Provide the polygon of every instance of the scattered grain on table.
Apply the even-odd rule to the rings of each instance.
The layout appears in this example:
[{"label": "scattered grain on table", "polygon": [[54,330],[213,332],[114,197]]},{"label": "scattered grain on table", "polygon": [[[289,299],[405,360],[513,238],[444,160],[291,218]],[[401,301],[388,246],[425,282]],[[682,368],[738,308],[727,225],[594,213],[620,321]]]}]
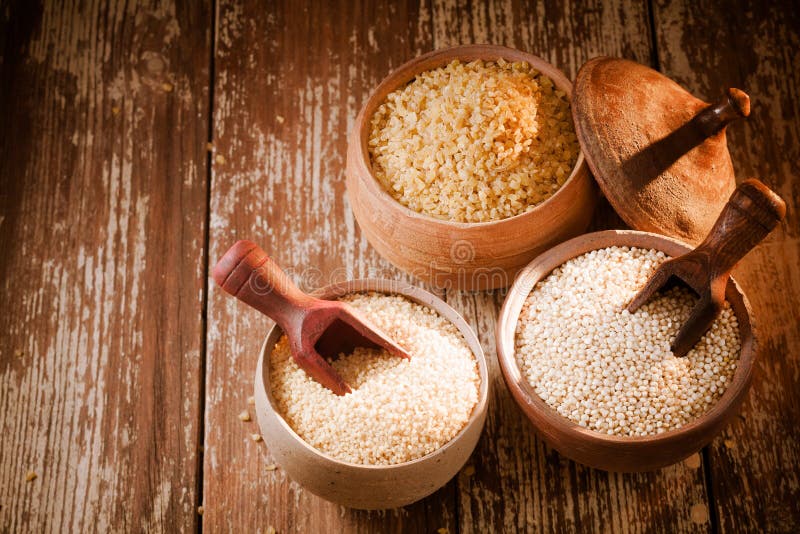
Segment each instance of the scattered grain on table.
[{"label": "scattered grain on table", "polygon": [[707,522],[709,517],[707,505],[700,503],[692,506],[690,510],[690,517],[692,522],[698,524],[703,524]]},{"label": "scattered grain on table", "polygon": [[684,460],[686,466],[692,469],[696,469],[700,467],[701,463],[701,458],[699,453],[694,453]]},{"label": "scattered grain on table", "polygon": [[247,422],[251,421],[250,413],[246,410],[241,412],[238,416],[239,419],[243,422]]},{"label": "scattered grain on table", "polygon": [[38,477],[37,473],[33,471],[28,471],[25,478],[26,482],[30,482],[34,480]]}]

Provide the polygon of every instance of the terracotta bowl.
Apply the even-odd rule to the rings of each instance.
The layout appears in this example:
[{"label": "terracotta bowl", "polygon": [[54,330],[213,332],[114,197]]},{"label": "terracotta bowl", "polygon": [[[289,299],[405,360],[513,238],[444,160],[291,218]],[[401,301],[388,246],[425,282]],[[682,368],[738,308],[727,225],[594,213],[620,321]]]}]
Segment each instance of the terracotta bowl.
[{"label": "terracotta bowl", "polygon": [[561,416],[538,396],[522,374],[515,359],[515,333],[522,306],[533,287],[553,270],[568,260],[590,251],[611,246],[633,246],[660,250],[673,257],[689,252],[690,247],[676,240],[655,234],[626,230],[622,231],[608,231],[586,234],[561,244],[538,257],[522,271],[510,290],[500,313],[496,335],[499,362],[506,382],[514,398],[532,423],[539,435],[551,446],[568,458],[598,469],[627,472],[652,470],[675,463],[697,451],[712,440],[736,414],[750,387],[756,355],[756,344],[749,303],[735,282],[729,285],[726,296],[738,320],[741,340],[741,353],[733,379],[725,392],[709,412],[679,429],[652,436],[638,437],[618,437],[586,429]]},{"label": "terracotta bowl", "polygon": [[474,290],[507,287],[520,269],[544,250],[584,231],[589,224],[597,198],[597,191],[581,151],[570,176],[562,187],[550,198],[529,212],[502,220],[480,223],[453,222],[418,213],[402,205],[387,193],[373,175],[367,145],[371,117],[389,93],[413,80],[418,73],[444,66],[456,58],[463,61],[504,59],[527,62],[552,79],[558,88],[571,95],[572,85],[563,73],[539,57],[505,47],[486,45],[469,45],[431,52],[414,59],[401,66],[380,83],[361,109],[349,138],[347,161],[347,189],[351,206],[362,231],[372,246],[395,266],[437,287]]},{"label": "terracotta bowl", "polygon": [[387,466],[361,465],[335,459],[317,450],[302,440],[289,426],[280,414],[271,393],[269,370],[269,360],[272,349],[283,333],[277,326],[270,330],[262,347],[255,378],[255,403],[257,418],[264,441],[280,467],[294,480],[313,493],[327,500],[349,507],[363,509],[383,509],[404,506],[427,496],[444,486],[465,464],[475,447],[483,428],[486,416],[489,382],[484,354],[476,336],[461,316],[441,299],[419,288],[402,283],[385,280],[356,280],[329,286],[317,292],[319,297],[333,299],[351,292],[373,291],[403,295],[411,300],[433,309],[457,326],[476,358],[481,382],[478,401],[465,427],[447,444],[424,457],[404,463]]}]

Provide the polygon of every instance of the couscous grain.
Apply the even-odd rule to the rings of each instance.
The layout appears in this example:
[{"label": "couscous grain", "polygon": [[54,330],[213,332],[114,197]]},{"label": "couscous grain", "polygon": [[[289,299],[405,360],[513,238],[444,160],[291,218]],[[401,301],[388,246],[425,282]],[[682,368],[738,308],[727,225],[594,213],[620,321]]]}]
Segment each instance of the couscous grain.
[{"label": "couscous grain", "polygon": [[282,336],[273,349],[270,359],[271,392],[281,415],[293,430],[310,445],[334,458],[358,464],[386,465],[409,461],[433,452],[451,440],[467,423],[478,400],[480,379],[475,357],[456,326],[433,310],[400,296],[377,293],[356,293],[342,298],[390,336],[412,355],[409,361],[381,351],[358,347],[352,354],[342,356],[330,362],[354,391],[344,396],[338,396],[311,379],[292,359],[286,337]]},{"label": "couscous grain", "polygon": [[652,435],[683,426],[708,411],[722,395],[733,377],[741,350],[737,320],[728,303],[712,327],[685,357],[675,357],[669,347],[678,329],[688,317],[696,299],[688,289],[678,286],[658,295],[632,315],[624,308],[666,256],[660,251],[623,247],[611,247],[590,252],[566,262],[537,284],[523,305],[516,333],[516,358],[522,372],[539,396],[563,416],[584,427],[603,433],[626,436]]},{"label": "couscous grain", "polygon": [[446,66],[421,73],[409,84],[389,94],[371,118],[368,148],[374,175],[383,187],[399,202],[413,210],[442,219],[465,222],[483,222],[511,217],[531,209],[548,198],[565,183],[577,161],[579,146],[572,121],[567,95],[556,87],[551,79],[524,63],[476,61],[466,64],[456,60]]}]

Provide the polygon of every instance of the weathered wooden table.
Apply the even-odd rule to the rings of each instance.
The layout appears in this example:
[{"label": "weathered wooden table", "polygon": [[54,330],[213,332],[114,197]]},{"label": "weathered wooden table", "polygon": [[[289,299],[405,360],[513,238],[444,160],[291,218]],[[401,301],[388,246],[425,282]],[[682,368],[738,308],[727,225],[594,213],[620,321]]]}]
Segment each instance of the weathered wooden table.
[{"label": "weathered wooden table", "polygon": [[[436,0],[410,3],[332,2],[137,2],[108,0],[91,2],[13,2],[0,8],[0,256],[0,532],[175,531],[289,532],[582,531],[723,532],[800,530],[800,215],[800,14],[796,3],[773,6],[682,1],[540,2]],[[564,459],[537,438],[512,401],[497,370],[492,329],[503,294],[450,292],[443,296],[473,324],[492,363],[494,397],[483,437],[468,469],[431,497],[404,509],[369,513],[344,509],[316,498],[268,466],[270,451],[250,438],[257,426],[237,419],[252,392],[256,357],[269,322],[209,284],[209,267],[237,238],[252,238],[313,287],[324,280],[371,276],[403,277],[367,245],[346,203],[343,176],[346,134],[365,96],[390,69],[427,50],[468,41],[503,44],[540,54],[573,77],[584,60],[601,54],[622,56],[655,66],[709,101],[730,85],[746,89],[754,99],[751,119],[730,129],[729,140],[738,177],[759,176],[786,199],[790,211],[783,225],[745,260],[736,273],[754,305],[761,337],[760,374],[740,419],[699,455],[658,472],[630,475],[598,472]],[[598,214],[595,228],[621,225],[606,204]]]}]

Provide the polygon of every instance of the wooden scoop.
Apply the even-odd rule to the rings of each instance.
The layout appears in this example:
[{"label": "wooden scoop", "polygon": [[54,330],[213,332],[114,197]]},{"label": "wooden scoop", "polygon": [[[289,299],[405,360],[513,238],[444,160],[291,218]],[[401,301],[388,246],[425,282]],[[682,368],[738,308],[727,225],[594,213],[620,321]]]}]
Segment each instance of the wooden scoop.
[{"label": "wooden scoop", "polygon": [[221,288],[245,303],[273,319],[288,336],[293,360],[311,377],[337,395],[347,394],[352,390],[324,358],[332,359],[343,353],[351,353],[355,347],[382,348],[395,355],[410,359],[410,355],[345,303],[318,299],[302,292],[280,268],[260,247],[253,242],[242,240],[231,247],[212,270],[212,277]]},{"label": "wooden scoop", "polygon": [[731,271],[737,262],[762,240],[785,216],[785,204],[781,198],[757,179],[748,179],[739,185],[734,191],[705,240],[693,251],[662,263],[627,308],[632,314],[656,292],[673,279],[681,280],[700,296],[689,318],[681,327],[671,345],[672,352],[679,357],[684,356],[705,334],[721,311],[725,300],[725,294]]}]

